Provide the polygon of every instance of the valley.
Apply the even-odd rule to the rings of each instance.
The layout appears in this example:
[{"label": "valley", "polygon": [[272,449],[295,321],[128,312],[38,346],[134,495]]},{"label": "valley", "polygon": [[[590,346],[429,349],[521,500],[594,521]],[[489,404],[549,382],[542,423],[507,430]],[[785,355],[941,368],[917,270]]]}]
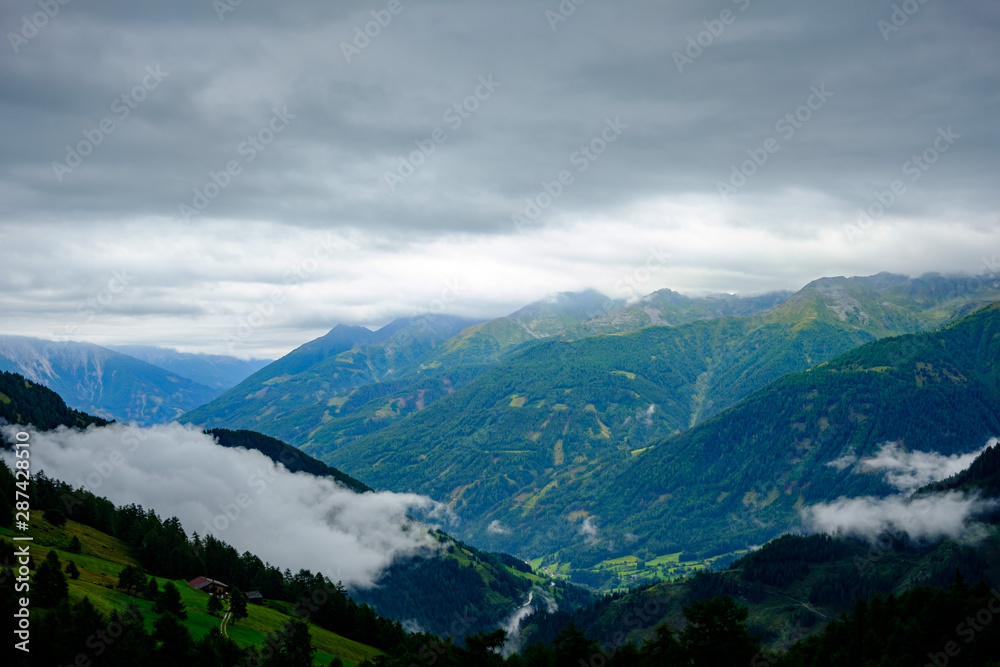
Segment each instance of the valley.
[{"label": "valley", "polygon": [[[580,294],[467,328],[439,344],[424,343],[409,365],[396,365],[378,381],[352,386],[360,375],[345,372],[375,352],[364,343],[316,360],[313,342],[286,358],[310,369],[282,365],[263,370],[219,399],[184,416],[184,421],[204,426],[255,428],[280,438],[378,488],[422,493],[447,503],[465,519],[457,536],[485,548],[572,565],[575,580],[602,588],[625,585],[636,572],[621,578],[600,563],[629,555],[644,563],[682,550],[690,552],[693,563],[745,550],[795,525],[798,506],[833,489],[886,494],[888,488],[862,476],[837,482],[822,468],[793,484],[817,491],[791,495],[792,476],[780,468],[780,456],[743,468],[752,483],[735,482],[733,470],[716,470],[711,488],[694,487],[688,441],[739,442],[736,432],[782,434],[774,452],[812,446],[835,433],[850,440],[862,421],[851,412],[803,421],[794,415],[777,417],[770,406],[762,412],[756,394],[772,384],[776,401],[792,402],[790,378],[879,339],[931,330],[955,321],[1000,296],[997,286],[971,279],[928,276],[917,279],[881,274],[865,278],[815,280],[798,293],[749,298],[688,298],[667,291],[650,295],[635,306]],[[949,452],[983,446],[994,425],[984,404],[965,440],[942,448],[924,439],[913,446]],[[398,351],[414,340],[403,325],[379,344]],[[889,428],[872,437],[904,440],[910,428],[894,433]],[[657,327],[634,314],[660,312]],[[871,453],[878,443],[868,437],[857,454]],[[698,529],[689,529],[692,503],[698,510]],[[682,497],[667,479],[684,478]],[[633,493],[649,486],[662,489],[648,497]],[[821,453],[833,459],[840,455],[831,445]],[[898,389],[885,387],[876,391],[891,395]],[[798,429],[821,425],[820,433]],[[815,464],[818,449],[805,459]],[[986,357],[968,362],[990,364]]]}]

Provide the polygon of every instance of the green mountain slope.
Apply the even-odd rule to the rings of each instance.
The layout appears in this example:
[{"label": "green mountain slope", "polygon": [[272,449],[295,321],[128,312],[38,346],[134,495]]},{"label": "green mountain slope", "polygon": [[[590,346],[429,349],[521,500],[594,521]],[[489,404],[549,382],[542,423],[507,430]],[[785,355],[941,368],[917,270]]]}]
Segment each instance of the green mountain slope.
[{"label": "green mountain slope", "polygon": [[[872,340],[895,327],[909,331],[947,320],[973,302],[994,294],[991,289],[965,295],[957,282],[951,290],[925,297],[909,280],[877,275],[868,279],[827,279],[813,284],[769,313],[747,318],[729,318],[570,341],[544,341],[476,377],[470,384],[372,434],[351,441],[334,421],[317,430],[304,446],[306,451],[379,487],[417,491],[451,503],[469,522],[461,537],[492,548],[534,556],[555,553],[562,545],[593,542],[595,522],[608,513],[602,504],[622,505],[620,486],[608,486],[613,472],[635,458],[641,468],[647,448],[684,431],[789,372],[801,371]],[[654,556],[687,549],[688,544],[655,540]],[[635,540],[626,528],[614,541],[616,554],[626,554],[625,545]],[[598,503],[594,497],[598,489],[608,490],[608,497]],[[589,551],[610,548],[603,539]],[[886,296],[880,291],[921,295]],[[593,555],[590,564],[607,559]]]},{"label": "green mountain slope", "polygon": [[[416,557],[397,560],[384,570],[375,588],[356,592],[352,598],[370,605],[383,616],[446,636],[461,636],[494,629],[499,621],[518,609],[532,590],[545,584],[545,593],[559,604],[571,608],[591,602],[589,593],[563,582],[549,582],[533,574],[528,564],[507,554],[485,553],[435,530],[435,537],[442,547],[438,557]],[[111,503],[84,490],[75,490],[61,482],[48,479],[43,482],[35,481],[30,493],[35,510],[57,509],[131,543],[132,553],[146,568],[172,578],[195,578],[209,564],[216,577],[264,591],[266,596],[283,587],[274,581],[273,573],[252,574],[263,564],[251,554],[240,554],[207,536],[190,545],[176,518],[162,523],[152,510],[143,526],[128,526],[136,515],[132,508],[115,509]],[[15,374],[0,373],[0,396],[11,399],[7,402],[0,399],[0,415],[7,415],[4,407],[34,418],[16,423],[33,423],[43,431],[62,426],[104,425],[104,420],[66,409],[58,395]],[[359,494],[371,491],[366,485],[278,440],[255,432],[218,429],[209,432],[221,446],[256,450],[294,472],[332,477]],[[6,465],[0,465],[0,530],[11,527],[13,519],[14,478]],[[202,549],[213,558],[192,557],[192,549]],[[67,506],[66,497],[76,499]],[[170,535],[156,535],[161,529]]]},{"label": "green mountain slope", "polygon": [[317,476],[331,477],[357,493],[362,493],[373,490],[361,482],[309,456],[300,450],[276,439],[251,431],[241,430],[213,429],[208,431],[222,447],[238,447],[259,451],[273,460],[280,463],[291,472],[304,472]]},{"label": "green mountain slope", "polygon": [[32,425],[42,430],[49,430],[61,426],[84,428],[92,424],[105,425],[109,422],[82,412],[68,408],[62,398],[55,392],[43,386],[31,382],[19,374],[0,371],[0,418],[11,424]]},{"label": "green mountain slope", "polygon": [[[683,609],[695,602],[727,594],[748,608],[750,630],[761,637],[767,650],[784,649],[808,636],[821,633],[832,621],[854,609],[858,600],[869,600],[876,596],[900,595],[920,587],[948,588],[959,570],[970,585],[983,578],[992,586],[1000,585],[1000,530],[993,525],[984,538],[971,545],[948,539],[929,545],[916,545],[896,540],[877,546],[819,535],[801,536],[787,535],[770,542],[721,571],[705,572],[681,581],[650,584],[609,595],[590,606],[571,612],[551,614],[538,613],[525,619],[523,626],[526,642],[549,641],[570,621],[601,645],[617,648],[628,642],[639,644],[655,637],[654,628],[665,622],[676,628],[683,625]],[[774,664],[761,659],[759,664]]]},{"label": "green mountain slope", "polygon": [[[856,474],[828,464],[845,456],[871,456],[883,442],[898,442],[910,450],[935,451],[946,455],[975,450],[1000,432],[1000,304],[994,304],[938,332],[911,335],[874,342],[806,372],[789,375],[692,430],[659,443],[636,460],[577,494],[580,508],[600,513],[605,530],[600,544],[587,545],[577,539],[576,552],[580,561],[608,558],[608,552],[633,551],[646,546],[667,552],[672,544],[689,549],[723,552],[762,541],[796,524],[798,507],[841,496],[888,493],[889,489],[877,475]],[[619,489],[629,489],[629,503],[621,503]],[[630,546],[625,535],[637,536]]]},{"label": "green mountain slope", "polygon": [[767,312],[784,302],[793,293],[785,291],[749,296],[722,294],[715,294],[699,297],[687,296],[668,289],[662,289],[643,297],[635,302],[608,309],[603,313],[567,330],[564,337],[582,337],[592,335],[632,331],[649,326],[676,326],[702,320],[718,319],[724,317],[744,317]]},{"label": "green mountain slope", "polygon": [[[512,315],[470,327],[425,355],[418,369],[377,391],[362,387],[323,416],[324,424],[305,437],[289,440],[299,447],[318,443],[329,449],[383,428],[471,381],[478,373],[548,339],[574,340],[591,335],[632,331],[649,324],[677,326],[727,316],[752,317],[747,337],[728,346],[725,354],[708,359],[696,391],[695,421],[704,419],[783,374],[802,369],[875,338],[936,328],[1000,297],[1000,285],[987,285],[974,279],[925,276],[916,280],[887,273],[865,278],[838,278],[815,281],[788,300],[787,292],[748,297],[725,295],[689,297],[667,290],[656,292],[633,304],[619,305],[616,300],[605,299],[602,306],[596,293],[563,294],[549,302],[530,306]],[[788,325],[813,328],[807,336],[788,338],[788,346],[775,345],[775,336],[781,341]],[[596,311],[595,315],[569,327],[572,320]],[[367,396],[373,397],[367,405],[360,405]],[[844,338],[845,330],[855,335]]]},{"label": "green mountain slope", "polygon": [[[658,308],[664,300],[663,317],[631,319],[626,327],[618,313],[632,307],[592,290],[562,293],[529,305],[508,316],[469,326],[439,344],[425,346],[426,353],[411,363],[398,363],[388,372],[363,373],[344,374],[342,360],[320,364],[357,346],[381,342],[409,321],[401,320],[376,333],[357,327],[338,326],[326,336],[305,345],[270,366],[227,395],[186,415],[182,420],[201,425],[262,430],[299,445],[312,441],[343,442],[378,430],[467,384],[479,373],[526,348],[555,337],[571,339],[587,335],[632,330],[651,324],[679,324],[727,315],[742,315],[766,311],[788,296],[784,293],[747,298],[727,295],[692,298],[664,290],[649,297]],[[425,331],[437,326],[438,318],[419,318],[413,321]],[[404,331],[401,337],[405,347],[411,342]],[[318,398],[326,398],[327,404],[321,405]],[[281,383],[280,392],[270,390]]]},{"label": "green mountain slope", "polygon": [[254,430],[294,443],[307,437],[310,432],[329,418],[328,413],[343,397],[358,387],[390,381],[414,367],[421,356],[471,324],[468,320],[447,316],[398,319],[377,332],[360,327],[337,326],[325,336],[310,342],[262,369],[211,402],[187,413],[180,421],[204,426]]}]

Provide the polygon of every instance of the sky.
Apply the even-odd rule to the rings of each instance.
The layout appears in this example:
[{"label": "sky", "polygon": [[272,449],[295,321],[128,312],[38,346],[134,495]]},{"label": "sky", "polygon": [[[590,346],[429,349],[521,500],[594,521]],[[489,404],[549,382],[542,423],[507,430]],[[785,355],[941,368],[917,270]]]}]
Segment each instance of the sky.
[{"label": "sky", "polygon": [[[1000,4],[983,0],[802,2],[749,0],[698,2],[344,0],[339,2],[6,0],[0,8],[0,333],[100,343],[166,345],[189,351],[276,357],[341,323],[379,327],[395,317],[442,310],[469,318],[495,318],[553,293],[592,287],[614,297],[624,277],[642,276],[642,291],[756,293],[801,287],[816,277],[894,272],[997,273],[1000,244],[1000,126]],[[232,338],[252,318],[252,335]]]}]

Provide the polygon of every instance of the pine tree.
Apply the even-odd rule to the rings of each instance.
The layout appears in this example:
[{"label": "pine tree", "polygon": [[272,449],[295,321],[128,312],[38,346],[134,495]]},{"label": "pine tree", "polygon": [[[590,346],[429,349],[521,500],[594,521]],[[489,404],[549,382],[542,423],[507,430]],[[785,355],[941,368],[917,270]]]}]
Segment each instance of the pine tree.
[{"label": "pine tree", "polygon": [[146,588],[146,597],[151,600],[155,600],[159,594],[159,588],[157,583],[156,578],[151,576],[148,581]]},{"label": "pine tree", "polygon": [[64,526],[67,520],[66,515],[60,510],[56,508],[49,508],[43,514],[43,518],[53,526],[60,527]]},{"label": "pine tree", "polygon": [[728,667],[732,665],[749,663],[759,649],[759,641],[751,637],[746,626],[748,615],[747,608],[739,605],[730,597],[724,596],[705,601],[699,601],[684,609],[684,615],[688,622],[681,634],[681,642],[685,651],[696,665],[707,667]]},{"label": "pine tree", "polygon": [[173,583],[168,581],[158,595],[153,606],[154,612],[162,615],[167,614],[171,614],[182,620],[186,619],[187,615],[182,602],[179,591]]},{"label": "pine tree", "polygon": [[[173,613],[167,613],[159,617],[154,623],[154,629],[152,636],[157,643],[156,653],[159,660],[157,664],[172,665],[183,665],[187,663],[191,655],[192,638],[188,630]],[[167,583],[164,587],[165,591],[171,584]]]},{"label": "pine tree", "polygon": [[210,614],[215,615],[223,610],[223,605],[219,597],[212,593],[209,598],[207,606],[207,610]]},{"label": "pine tree", "polygon": [[82,552],[82,544],[79,539],[75,534],[71,540],[69,545],[66,550],[71,553],[78,554]]},{"label": "pine tree", "polygon": [[74,561],[69,561],[64,571],[69,575],[71,579],[75,580],[79,578],[80,574],[79,570]]},{"label": "pine tree", "polygon": [[234,588],[230,596],[229,609],[231,616],[231,622],[235,624],[239,620],[248,616],[247,606],[248,602],[246,595],[238,588]]},{"label": "pine tree", "polygon": [[137,595],[139,589],[145,586],[146,582],[145,577],[140,569],[134,566],[128,565],[119,572],[117,588],[132,595]]},{"label": "pine tree", "polygon": [[279,650],[272,661],[274,665],[284,667],[311,667],[313,650],[311,644],[311,639],[307,623],[300,620],[292,620],[284,625],[281,632],[282,639]]},{"label": "pine tree", "polygon": [[59,601],[68,598],[68,585],[61,569],[58,555],[55,550],[50,550],[45,560],[38,568],[34,576],[34,584],[33,588],[35,601],[42,607],[54,607]]}]

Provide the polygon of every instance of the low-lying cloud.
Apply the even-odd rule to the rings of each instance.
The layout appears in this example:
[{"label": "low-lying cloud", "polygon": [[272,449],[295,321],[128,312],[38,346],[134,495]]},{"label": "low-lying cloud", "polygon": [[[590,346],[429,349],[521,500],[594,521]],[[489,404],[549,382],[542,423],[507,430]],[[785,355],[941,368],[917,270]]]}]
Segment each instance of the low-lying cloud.
[{"label": "low-lying cloud", "polygon": [[872,541],[884,534],[906,534],[916,540],[931,540],[947,537],[957,538],[964,534],[970,521],[977,516],[1000,506],[996,500],[986,500],[957,491],[915,497],[893,496],[885,498],[866,497],[854,498],[841,498],[830,503],[822,503],[803,509],[803,518],[807,529],[832,535],[862,537]]},{"label": "low-lying cloud", "polygon": [[980,450],[964,454],[943,455],[935,452],[907,451],[898,443],[885,443],[874,457],[860,459],[859,464],[862,472],[885,472],[886,482],[903,492],[910,492],[930,483],[943,480],[968,468],[977,457],[999,441],[995,437]]},{"label": "low-lying cloud", "polygon": [[943,455],[936,452],[908,451],[898,442],[884,443],[873,457],[860,458],[852,452],[825,464],[840,471],[852,468],[854,473],[873,473],[884,472],[886,482],[900,491],[908,493],[928,484],[946,479],[968,468],[977,457],[1000,441],[994,437],[982,449],[964,454]]},{"label": "low-lying cloud", "polygon": [[[241,551],[249,550],[274,565],[295,570],[304,568],[319,572],[352,588],[368,588],[394,560],[432,551],[436,545],[425,524],[411,519],[415,514],[432,520],[449,516],[446,509],[425,496],[384,492],[358,494],[328,478],[291,472],[257,451],[219,446],[212,437],[192,427],[172,424],[143,429],[116,424],[79,431],[63,428],[48,432],[30,431],[32,469],[105,497],[118,505],[134,503],[156,511],[162,517],[178,516],[187,533],[213,534]],[[8,440],[20,428],[3,427]],[[10,466],[13,454],[4,451],[0,453]]]},{"label": "low-lying cloud", "polygon": [[851,469],[851,474],[883,473],[886,482],[902,493],[884,498],[869,497],[849,498],[843,497],[828,503],[820,503],[803,509],[801,513],[803,523],[807,530],[838,535],[862,537],[873,541],[882,534],[905,534],[916,540],[932,540],[946,537],[959,538],[969,530],[970,524],[977,516],[1000,507],[1000,502],[957,491],[914,495],[916,490],[930,483],[946,479],[968,468],[981,453],[999,442],[994,437],[982,449],[969,453],[946,456],[935,452],[905,451],[899,443],[885,443],[874,456],[862,458],[850,453],[826,464],[840,471]]}]

